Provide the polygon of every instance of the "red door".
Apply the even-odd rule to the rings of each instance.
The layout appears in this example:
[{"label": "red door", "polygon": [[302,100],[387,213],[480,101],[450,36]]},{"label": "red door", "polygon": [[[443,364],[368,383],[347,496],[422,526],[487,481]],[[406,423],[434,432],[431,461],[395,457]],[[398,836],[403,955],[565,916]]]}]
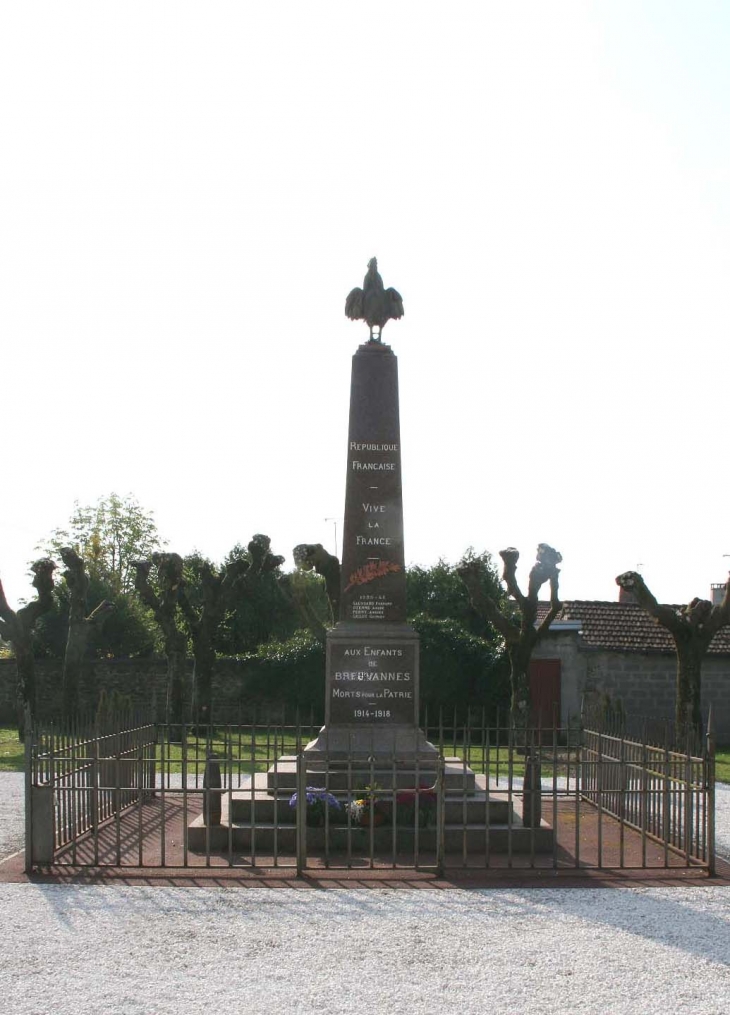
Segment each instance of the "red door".
[{"label": "red door", "polygon": [[554,723],[560,726],[561,706],[561,659],[535,659],[530,662],[529,674],[531,709],[531,724],[536,727],[540,726],[544,728],[551,729]]}]

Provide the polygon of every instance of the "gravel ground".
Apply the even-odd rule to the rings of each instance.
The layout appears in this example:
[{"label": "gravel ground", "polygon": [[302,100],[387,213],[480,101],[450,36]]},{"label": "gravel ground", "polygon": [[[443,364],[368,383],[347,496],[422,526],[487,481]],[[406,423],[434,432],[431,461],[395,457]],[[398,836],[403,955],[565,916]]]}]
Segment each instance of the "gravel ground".
[{"label": "gravel ground", "polygon": [[0,860],[23,848],[24,834],[24,773],[5,772],[0,774]]},{"label": "gravel ground", "polygon": [[[95,1015],[112,1011],[124,1015],[207,1014],[214,1005],[244,1013],[375,1013],[425,1015],[433,1012],[518,1015],[570,1013],[625,1015],[728,1015],[730,1009],[730,897],[726,888],[510,889],[433,891],[252,889],[0,884],[0,907],[6,932],[0,959],[0,996],[13,1015]],[[0,857],[21,848],[23,833],[23,775],[0,773]],[[730,785],[717,786],[718,851],[730,857]]]},{"label": "gravel ground", "polygon": [[726,1015],[730,1009],[730,910],[726,888],[457,890],[248,890],[0,884],[0,903],[6,931],[0,962],[0,995],[13,1015],[116,1012],[125,1015],[160,1015],[231,1010],[246,1013],[373,1013],[414,1015],[498,1013],[555,1015],[567,1012],[621,1015]]}]

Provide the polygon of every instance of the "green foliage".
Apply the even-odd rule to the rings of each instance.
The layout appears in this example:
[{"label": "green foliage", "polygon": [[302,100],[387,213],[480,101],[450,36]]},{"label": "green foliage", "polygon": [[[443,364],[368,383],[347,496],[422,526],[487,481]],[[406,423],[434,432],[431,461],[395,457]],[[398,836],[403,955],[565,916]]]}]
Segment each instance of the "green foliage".
[{"label": "green foliage", "polygon": [[59,548],[71,545],[84,560],[90,577],[102,580],[114,595],[131,592],[134,587],[134,571],[130,564],[134,560],[147,558],[165,543],[159,535],[152,512],[145,511],[134,496],[119,497],[115,492],[99,499],[95,505],[82,506],[76,501],[73,514],[65,528],[55,530],[38,549],[57,560]]},{"label": "green foliage", "polygon": [[19,772],[24,770],[25,750],[23,742],[19,739],[17,727],[0,727],[0,772],[13,771]]},{"label": "green foliage", "polygon": [[406,576],[407,588],[407,602],[409,619],[419,615],[435,619],[456,621],[465,631],[494,643],[499,640],[497,633],[472,607],[466,587],[455,569],[462,563],[476,561],[480,564],[485,591],[498,601],[506,599],[500,583],[498,573],[488,552],[477,554],[470,547],[457,565],[452,565],[441,558],[429,568],[413,565],[408,568]]},{"label": "green foliage", "polygon": [[[457,567],[440,558],[436,564],[428,568],[412,565],[407,572],[407,598],[409,619],[421,636],[420,669],[420,698],[422,707],[447,709],[472,705],[476,708],[486,707],[490,712],[507,704],[509,697],[509,669],[503,657],[501,638],[491,625],[478,615],[471,605],[467,589],[456,571]],[[470,547],[459,562],[478,561],[485,590],[498,601],[507,601],[489,553],[476,554]]]},{"label": "green foliage", "polygon": [[[219,630],[216,643],[216,649],[220,655],[233,656],[255,653],[259,646],[273,640],[286,641],[301,625],[301,620],[293,603],[280,586],[281,572],[279,567],[240,582],[233,595],[231,607]],[[223,568],[237,558],[250,559],[250,554],[244,546],[237,544],[224,559]]]},{"label": "green foliage", "polygon": [[726,783],[730,783],[730,745],[726,745],[718,748],[715,755],[716,767],[716,780]]},{"label": "green foliage", "polygon": [[[152,513],[144,510],[132,495],[122,498],[114,493],[99,499],[95,505],[83,507],[76,503],[73,515],[65,529],[57,529],[38,548],[59,562],[59,549],[71,545],[83,559],[90,579],[87,603],[87,616],[105,599],[114,602],[115,610],[89,633],[89,654],[96,657],[129,657],[149,655],[160,649],[159,634],[152,618],[133,591],[134,581],[133,560],[146,558],[164,542],[159,536]],[[54,592],[54,609],[39,619],[34,635],[34,648],[37,655],[63,658],[68,632],[69,597],[65,582],[60,577],[64,565],[60,567]]]},{"label": "green foliage", "polygon": [[332,620],[330,607],[326,591],[325,578],[314,571],[305,571],[296,569],[286,575],[292,587],[304,591],[310,606],[318,618],[326,626],[331,626]]},{"label": "green foliage", "polygon": [[[88,650],[91,656],[98,658],[144,657],[160,650],[159,635],[151,615],[133,593],[115,593],[106,581],[98,577],[91,577],[87,605],[87,616],[106,598],[114,602],[115,610],[107,616],[103,624],[94,626],[90,633]],[[69,594],[65,582],[59,582],[54,590],[54,608],[38,620],[34,634],[34,650],[37,655],[63,659],[68,635]]]},{"label": "green foliage", "polygon": [[421,614],[411,619],[420,636],[420,691],[421,707],[450,709],[470,705],[476,708],[485,707],[490,715],[499,707],[504,707],[509,700],[509,669],[499,650],[490,642],[468,632],[457,621],[437,619]]},{"label": "green foliage", "polygon": [[248,701],[283,703],[305,710],[311,709],[320,714],[324,700],[325,682],[325,647],[307,631],[299,631],[285,641],[273,641],[261,645],[256,652],[246,656],[244,695]]}]

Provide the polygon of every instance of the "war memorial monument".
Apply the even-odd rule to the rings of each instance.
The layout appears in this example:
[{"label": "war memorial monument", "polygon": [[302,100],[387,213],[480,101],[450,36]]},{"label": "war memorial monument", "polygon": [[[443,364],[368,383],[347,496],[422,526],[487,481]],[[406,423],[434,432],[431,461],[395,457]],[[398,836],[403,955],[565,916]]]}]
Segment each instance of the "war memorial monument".
[{"label": "war memorial monument", "polygon": [[[443,796],[445,848],[462,849],[466,832],[471,848],[483,848],[486,837],[495,851],[505,848],[508,824],[511,850],[527,849],[519,834],[529,832],[531,847],[551,848],[551,828],[523,828],[518,802],[488,791],[486,776],[477,776],[463,758],[443,757],[419,727],[419,635],[407,621],[397,357],[381,339],[385,322],[403,316],[403,301],[396,289],[385,289],[374,257],[369,263],[363,287],[352,290],[346,301],[346,316],[367,323],[371,336],[353,354],[347,456],[344,530],[341,567],[321,546],[300,546],[294,551],[316,551],[319,572],[325,573],[320,561],[326,559],[328,593],[335,621],[326,638],[325,724],[299,756],[282,754],[267,772],[254,775],[250,787],[232,794],[230,816],[224,811],[219,827],[206,827],[201,815],[188,828],[190,849],[225,847],[231,824],[236,845],[246,849],[254,835],[262,849],[272,833],[282,849],[294,831],[295,814],[282,806],[305,787],[318,788],[348,798],[372,785],[387,795],[397,790],[435,789]],[[450,836],[450,813],[455,824]]]}]

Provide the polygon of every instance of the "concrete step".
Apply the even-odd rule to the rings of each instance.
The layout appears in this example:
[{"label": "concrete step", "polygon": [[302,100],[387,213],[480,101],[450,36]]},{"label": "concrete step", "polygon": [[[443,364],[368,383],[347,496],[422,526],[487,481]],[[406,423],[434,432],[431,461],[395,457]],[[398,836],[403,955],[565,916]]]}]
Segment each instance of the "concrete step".
[{"label": "concrete step", "polygon": [[[534,830],[522,827],[522,800],[492,789],[489,793],[489,807],[487,812],[487,784],[485,775],[477,775],[474,794],[445,793],[445,851],[484,854],[487,848],[494,852],[506,852],[510,847],[515,852],[530,852],[534,846],[535,852],[550,852],[553,847],[553,830],[545,821]],[[290,792],[272,794],[266,791],[267,773],[260,773],[255,777],[253,819],[250,788],[231,793],[230,800],[233,821],[229,821],[229,793],[223,792],[221,803],[221,824],[210,828],[210,848],[212,852],[227,852],[230,840],[234,851],[252,851],[254,842],[256,853],[292,855],[296,849],[296,813],[289,805]],[[188,827],[188,848],[194,852],[206,852],[206,829],[201,814]],[[336,852],[347,851],[348,826],[331,823],[329,827],[329,849]],[[393,825],[374,828],[374,851],[381,854],[393,850]],[[414,852],[415,829],[408,824],[396,825],[396,849]],[[370,829],[350,826],[350,850],[370,852]],[[307,850],[322,851],[325,846],[326,829],[307,827]],[[432,827],[418,830],[419,852],[435,849],[435,831]]]},{"label": "concrete step", "polygon": [[[264,793],[255,793],[252,801],[251,792],[233,792],[231,800],[231,813],[233,822],[250,823],[253,817],[256,822],[287,824],[294,824],[296,820],[295,809],[289,806],[290,794],[275,796]],[[445,823],[487,823],[487,810],[486,793],[476,793],[472,795],[447,796],[445,800]],[[506,823],[508,819],[509,805],[505,795],[491,794],[489,800],[488,820],[490,824]]]},{"label": "concrete step", "polygon": [[[494,853],[530,853],[533,849],[537,853],[551,852],[553,847],[553,830],[543,821],[540,828],[531,829],[522,827],[520,823],[489,825],[488,834],[485,824],[445,825],[444,844],[446,853],[461,853],[465,849],[470,855],[485,855],[487,848]],[[296,851],[296,830],[294,826],[266,824],[257,821],[256,825],[235,823],[230,828],[231,847],[234,852],[253,852],[265,855],[294,855]],[[349,853],[355,856],[370,856],[371,831],[366,828],[350,828],[332,825],[329,829],[329,852],[340,855]],[[373,830],[373,856],[386,857],[393,852],[393,827],[380,827]],[[201,815],[188,827],[188,849],[197,853],[206,852],[206,831]],[[228,823],[210,827],[210,849],[212,853],[227,853],[229,846],[229,828]],[[396,829],[395,853],[414,855],[416,843],[415,829]],[[316,855],[325,851],[325,828],[306,828],[306,852]],[[436,848],[436,833],[434,828],[418,829],[418,853],[434,852]]]},{"label": "concrete step", "polygon": [[[332,760],[325,771],[324,767],[307,771],[307,786],[327,787],[332,791],[363,787],[374,782],[381,788],[413,788],[418,783],[423,786],[433,785],[436,779],[436,768],[425,763],[417,768],[411,764],[400,763],[396,765],[379,762],[373,765],[353,763],[349,764]],[[475,792],[475,773],[457,757],[444,758],[444,786],[447,792]],[[267,788],[272,792],[289,791],[294,792],[297,784],[296,767],[296,757],[283,755],[267,771]]]}]

